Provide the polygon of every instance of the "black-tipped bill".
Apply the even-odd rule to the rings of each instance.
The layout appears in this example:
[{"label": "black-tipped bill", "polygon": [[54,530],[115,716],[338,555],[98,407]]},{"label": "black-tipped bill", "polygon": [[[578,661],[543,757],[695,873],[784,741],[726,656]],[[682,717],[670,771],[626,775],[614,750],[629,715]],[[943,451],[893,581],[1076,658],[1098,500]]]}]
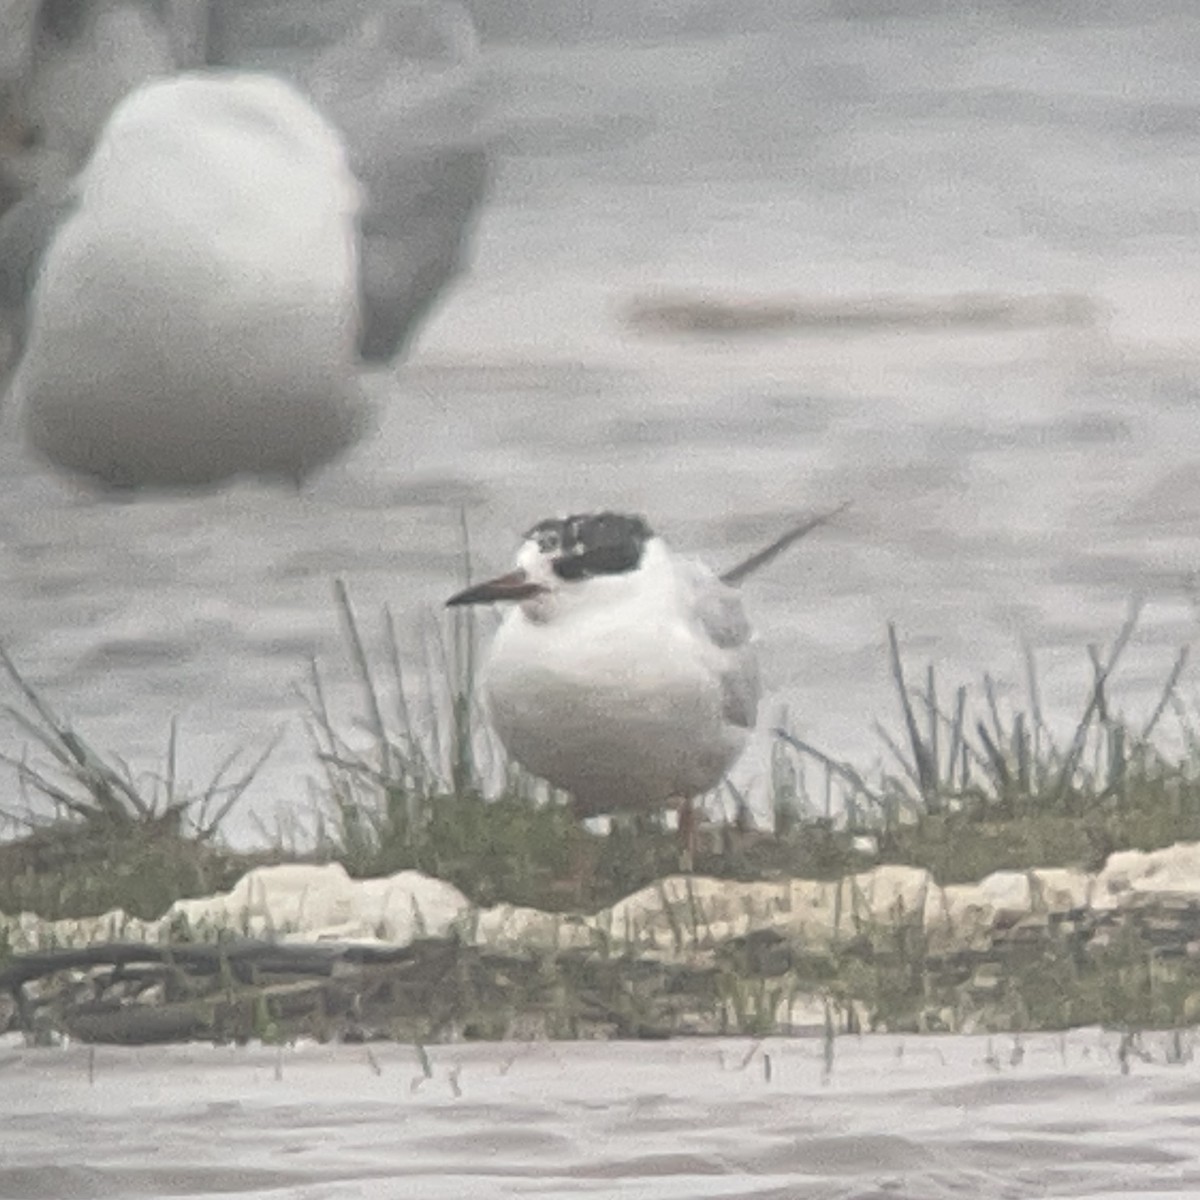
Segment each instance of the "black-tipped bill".
[{"label": "black-tipped bill", "polygon": [[447,606],[521,601],[548,590],[541,584],[531,581],[525,571],[519,569],[507,574],[471,586],[455,594],[446,601]]}]

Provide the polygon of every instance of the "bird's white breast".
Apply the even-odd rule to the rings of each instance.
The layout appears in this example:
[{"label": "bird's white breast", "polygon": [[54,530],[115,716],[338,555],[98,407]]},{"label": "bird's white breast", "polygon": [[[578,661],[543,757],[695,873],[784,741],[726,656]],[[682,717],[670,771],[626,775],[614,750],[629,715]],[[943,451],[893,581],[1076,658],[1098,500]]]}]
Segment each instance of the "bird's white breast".
[{"label": "bird's white breast", "polygon": [[572,613],[543,622],[531,621],[519,609],[508,615],[497,633],[483,680],[493,724],[510,753],[532,772],[575,794],[585,807],[600,811],[653,805],[714,787],[743,746],[749,731],[730,724],[723,712],[722,671],[729,666],[729,653],[711,644],[679,610],[677,597],[649,587],[624,601]]},{"label": "bird's white breast", "polygon": [[251,321],[261,354],[263,333],[280,344],[288,321],[293,355],[316,336],[324,358],[344,358],[354,340],[357,274],[355,220],[360,200],[336,131],[289,85],[273,77],[215,73],[184,76],[144,86],[117,106],[78,182],[79,208],[54,242],[38,284],[39,299],[70,289],[83,302],[89,289],[120,282],[127,288],[126,305],[173,304],[166,323],[197,325],[201,314],[218,327],[224,340]]}]

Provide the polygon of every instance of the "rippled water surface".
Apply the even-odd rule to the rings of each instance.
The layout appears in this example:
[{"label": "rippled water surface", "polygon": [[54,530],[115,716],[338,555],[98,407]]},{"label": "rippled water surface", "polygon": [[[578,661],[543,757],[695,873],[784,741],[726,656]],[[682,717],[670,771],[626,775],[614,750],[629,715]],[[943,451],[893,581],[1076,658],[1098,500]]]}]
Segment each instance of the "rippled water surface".
[{"label": "rippled water surface", "polygon": [[736,1197],[760,1200],[1022,1200],[1041,1198],[1191,1197],[1200,1193],[1200,1075],[1194,1062],[1165,1066],[1164,1042],[1121,1074],[1116,1036],[1081,1030],[1064,1038],[876,1038],[838,1040],[827,1080],[820,1041],[716,1042],[432,1047],[428,1078],[411,1047],[187,1048],[97,1051],[0,1049],[0,1200],[268,1195],[282,1199],[401,1196],[430,1200],[516,1196],[636,1196],[654,1200]]},{"label": "rippled water surface", "polygon": [[[203,499],[100,505],[28,465],[12,444],[0,450],[0,635],[24,669],[99,743],[147,765],[165,742],[170,713],[182,717],[185,772],[199,778],[237,741],[259,744],[280,724],[289,732],[254,797],[261,814],[302,802],[309,768],[294,689],[315,654],[342,709],[350,676],[331,601],[331,578],[341,574],[366,617],[390,601],[415,675],[423,625],[460,578],[459,509],[466,505],[478,570],[504,565],[517,532],[545,513],[604,505],[643,510],[674,544],[728,564],[813,506],[852,498],[854,511],[754,580],[747,593],[769,654],[768,684],[800,733],[835,753],[862,761],[877,752],[869,718],[893,712],[882,648],[885,620],[895,618],[916,662],[936,658],[948,683],[974,679],[985,666],[1020,690],[1022,638],[1037,648],[1048,709],[1067,717],[1088,671],[1085,643],[1113,635],[1133,591],[1149,597],[1142,631],[1119,681],[1128,708],[1148,708],[1177,643],[1194,632],[1193,577],[1200,548],[1200,80],[1200,11],[1193,3],[1110,3],[779,6],[730,34],[715,17],[672,39],[493,44],[502,163],[470,275],[447,298],[407,364],[374,384],[385,410],[379,434],[300,497],[246,488]],[[628,327],[627,304],[665,288],[799,298],[814,311],[834,300],[927,300],[960,292],[1078,295],[1096,308],[1093,322],[1014,329],[889,325],[747,337],[660,336]],[[752,784],[762,759],[751,754],[741,771]]]}]

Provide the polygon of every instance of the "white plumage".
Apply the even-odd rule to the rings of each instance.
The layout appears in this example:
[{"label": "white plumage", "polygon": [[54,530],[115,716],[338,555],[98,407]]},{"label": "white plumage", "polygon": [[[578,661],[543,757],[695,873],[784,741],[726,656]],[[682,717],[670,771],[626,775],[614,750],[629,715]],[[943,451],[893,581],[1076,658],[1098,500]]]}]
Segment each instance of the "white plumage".
[{"label": "white plumage", "polygon": [[491,720],[508,752],[527,769],[572,794],[579,816],[651,808],[691,798],[716,786],[743,749],[755,724],[760,687],[751,629],[737,591],[700,562],[675,556],[640,518],[604,513],[542,522],[528,533],[512,573],[465,590],[449,600],[453,604],[516,600],[494,638],[481,680]]},{"label": "white plumage", "polygon": [[[703,793],[715,786],[740,754],[755,723],[759,693],[758,664],[739,596],[702,564],[676,558],[659,538],[647,543],[640,567],[628,573],[566,583],[509,611],[496,635],[482,680],[492,721],[508,751],[529,770],[573,794],[581,815],[650,808]],[[535,547],[526,545],[518,562],[534,579],[539,566]]]},{"label": "white plumage", "polygon": [[359,189],[336,131],[292,86],[270,76],[214,72],[150,82],[124,99],[114,111],[77,182],[75,211],[61,224],[42,262],[30,306],[28,338],[10,393],[35,450],[57,465],[115,486],[142,487],[212,484],[240,474],[300,480],[359,436],[366,411],[357,378]]},{"label": "white plumage", "polygon": [[[346,329],[351,327],[358,371],[398,360],[447,285],[466,265],[475,218],[487,189],[490,159],[482,118],[488,86],[472,21],[449,0],[0,0],[0,381],[7,419],[20,410],[35,451],[52,464],[110,487],[188,488],[244,474],[301,479],[362,433],[366,409],[345,368]],[[204,66],[211,81],[239,81],[224,101],[159,91],[152,81]],[[268,90],[253,96],[237,72],[255,74]],[[217,288],[229,285],[229,305],[216,313]]]},{"label": "white plumage", "polygon": [[802,537],[843,510],[844,506],[801,523],[749,558],[719,576],[700,561],[675,555],[640,517],[607,512],[540,521],[526,535],[512,572],[470,587],[449,598],[448,605],[513,602],[491,645],[481,680],[491,720],[507,751],[528,770],[572,794],[578,816],[650,809],[682,800],[681,820],[694,797],[716,786],[744,749],[755,724],[760,696],[759,666],[752,630],[736,585]]}]

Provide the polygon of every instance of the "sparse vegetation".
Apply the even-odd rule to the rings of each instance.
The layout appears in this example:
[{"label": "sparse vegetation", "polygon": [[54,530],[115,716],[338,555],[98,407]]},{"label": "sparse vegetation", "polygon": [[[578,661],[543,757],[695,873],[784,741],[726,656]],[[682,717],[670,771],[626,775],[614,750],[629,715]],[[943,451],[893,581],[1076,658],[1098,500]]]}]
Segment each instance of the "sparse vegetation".
[{"label": "sparse vegetation", "polygon": [[[330,716],[319,675],[314,671],[308,697],[311,740],[323,770],[326,810],[318,827],[318,856],[342,862],[352,875],[370,876],[413,867],[450,881],[481,905],[501,901],[559,910],[570,908],[595,910],[681,867],[679,837],[656,816],[619,819],[605,835],[592,834],[573,819],[563,798],[513,764],[507,764],[480,711],[474,678],[478,639],[474,613],[467,609],[451,626],[450,642],[432,638],[435,687],[418,690],[405,678],[391,612],[383,612],[384,644],[372,653],[344,588],[338,584],[336,598],[359,685],[363,718],[354,726],[368,735],[366,749],[354,749]],[[778,837],[749,829],[743,810],[742,827],[717,827],[703,839],[695,866],[698,873],[745,879],[789,873],[832,877],[854,862],[868,866],[868,858],[855,856],[844,832],[806,821]]]},{"label": "sparse vegetation", "polygon": [[17,803],[0,806],[0,817],[22,834],[0,845],[0,913],[31,911],[47,918],[97,914],[116,908],[144,918],[159,916],[176,898],[203,894],[231,885],[246,869],[268,856],[234,854],[220,841],[220,825],[252,782],[274,745],[239,770],[240,752],[229,755],[203,790],[184,790],[177,778],[178,726],[172,722],[162,771],[140,780],[119,757],[98,753],[22,675],[5,650],[0,647],[0,668],[22,701],[0,709],[27,738],[30,746],[19,758],[0,753],[0,760],[15,771]]},{"label": "sparse vegetation", "polygon": [[[1152,849],[1200,836],[1200,740],[1176,691],[1188,658],[1181,650],[1150,719],[1133,729],[1113,706],[1109,681],[1137,621],[1134,609],[1108,652],[1090,651],[1095,675],[1071,739],[1060,745],[1043,718],[1033,654],[1028,657],[1027,708],[1006,717],[986,676],[977,713],[964,686],[943,706],[932,665],[918,688],[906,677],[895,629],[889,629],[890,658],[905,736],[877,729],[891,764],[869,777],[779,727],[769,767],[773,829],[755,829],[744,799],[732,791],[713,805],[734,816],[703,831],[695,872],[727,878],[832,878],[882,862],[927,867],[941,884],[977,880],[997,869],[1076,865],[1095,871],[1115,849]],[[418,688],[405,676],[392,613],[384,610],[381,644],[369,645],[343,584],[334,593],[359,685],[362,715],[349,733],[336,727],[315,665],[306,695],[308,726],[323,780],[312,857],[340,861],[353,876],[372,876],[412,867],[449,880],[482,905],[503,901],[552,909],[597,909],[679,868],[679,839],[656,817],[622,818],[604,835],[589,832],[572,819],[562,797],[509,763],[485,725],[474,687],[479,637],[473,610],[456,613],[447,633],[429,636],[427,683]],[[2,759],[14,768],[21,803],[0,810],[24,835],[0,847],[0,911],[34,910],[45,916],[82,915],[118,906],[138,915],[155,916],[175,898],[225,886],[250,864],[285,856],[278,845],[249,856],[231,853],[220,840],[221,822],[249,785],[269,750],[238,772],[234,754],[205,788],[185,793],[176,777],[177,728],[172,723],[162,772],[137,780],[119,758],[101,755],[63,720],[1,650],[0,665],[22,701],[3,709],[36,753]],[[1154,735],[1168,717],[1178,723],[1184,752],[1170,758],[1159,751]],[[819,783],[819,802],[807,790],[812,777]]]},{"label": "sparse vegetation", "polygon": [[[915,686],[906,673],[895,629],[888,638],[903,737],[878,729],[889,764],[871,774],[835,760],[779,723],[769,766],[775,827],[755,830],[745,799],[731,790],[718,799],[733,818],[704,830],[695,864],[697,874],[740,879],[835,878],[885,862],[928,868],[941,884],[976,880],[1000,868],[1076,865],[1095,871],[1114,849],[1150,849],[1200,837],[1200,743],[1177,691],[1188,657],[1181,651],[1150,717],[1135,728],[1114,707],[1110,679],[1138,619],[1136,607],[1107,652],[1090,651],[1094,674],[1072,736],[1058,742],[1042,716],[1034,658],[1029,654],[1025,710],[1006,712],[989,677],[977,702],[960,686],[945,704],[932,666]],[[757,1035],[774,1031],[790,998],[821,995],[837,1028],[954,1029],[982,1020],[995,1029],[1055,1028],[1092,1021],[1129,1025],[1182,1025],[1200,1018],[1200,971],[1189,960],[1166,958],[1134,927],[1085,949],[1087,931],[1065,928],[993,965],[938,962],[916,928],[861,930],[829,953],[801,956],[768,940],[731,948],[708,973],[687,982],[603,953],[522,967],[488,964],[466,948],[442,951],[443,989],[455,978],[467,990],[445,1005],[437,1029],[404,1025],[404,1035],[504,1036],[521,1026],[534,995],[544,1030],[558,1037],[595,1029],[643,1036],[696,1027]],[[452,882],[481,906],[503,901],[553,910],[596,910],[680,868],[678,835],[655,819],[621,820],[605,835],[582,828],[546,786],[507,763],[485,726],[476,696],[477,616],[468,609],[428,641],[429,684],[406,678],[391,613],[383,612],[381,644],[371,644],[340,582],[335,597],[359,684],[362,717],[346,731],[333,719],[315,666],[306,691],[308,724],[323,786],[312,859],[340,862],[357,877],[415,868]],[[118,757],[101,755],[56,712],[1,650],[0,665],[18,699],[3,711],[30,744],[26,755],[4,759],[16,773],[18,801],[1,812],[22,834],[0,846],[0,912],[33,911],[50,918],[123,908],[135,916],[156,917],[175,899],[229,888],[250,865],[297,856],[275,847],[253,855],[233,853],[222,841],[221,825],[266,756],[239,768],[234,755],[204,788],[188,790],[176,779],[176,726],[172,725],[162,771],[138,779]],[[296,1012],[326,1029],[293,992],[258,993],[255,983],[217,1025],[271,1040],[287,1036]],[[1166,755],[1158,739],[1167,720],[1177,724],[1179,752]],[[499,978],[522,979],[521,996],[505,993]],[[328,987],[301,992],[325,1006]]]},{"label": "sparse vegetation", "polygon": [[[695,864],[696,873],[739,879],[783,877],[832,878],[882,862],[925,867],[943,884],[978,880],[995,870],[1072,865],[1096,871],[1115,849],[1150,850],[1200,836],[1200,741],[1176,692],[1189,656],[1181,650],[1150,718],[1135,729],[1113,705],[1110,680],[1137,622],[1135,607],[1108,652],[1090,651],[1095,676],[1070,739],[1060,745],[1042,716],[1034,655],[1028,653],[1027,709],[1004,716],[993,679],[985,677],[977,713],[966,687],[956,689],[949,712],[943,707],[932,665],[918,688],[905,677],[896,630],[888,628],[891,665],[905,734],[901,740],[881,726],[877,729],[892,765],[870,778],[779,727],[770,765],[772,830],[755,830],[744,799],[731,791],[734,819],[707,830]],[[502,752],[489,736],[474,697],[475,631],[469,613],[442,654],[444,695],[408,697],[390,614],[385,614],[385,647],[371,655],[343,590],[338,601],[356,661],[372,745],[353,754],[334,728],[314,683],[313,730],[335,818],[323,827],[322,850],[358,875],[415,867],[449,879],[482,904],[501,899],[548,908],[596,909],[678,868],[680,847],[673,832],[656,819],[619,820],[605,837],[584,831],[545,787],[515,768],[502,768]],[[1159,751],[1154,735],[1168,717],[1178,723],[1184,751],[1172,758]],[[381,687],[369,663],[385,662],[392,676]],[[808,794],[805,779],[817,775],[821,800]],[[389,695],[397,718],[392,729],[383,718]],[[412,720],[417,710],[427,714],[425,728]]]},{"label": "sparse vegetation", "polygon": [[[780,728],[778,736],[805,757],[816,760],[841,785],[851,828],[877,837],[880,861],[925,867],[943,884],[977,880],[996,870],[1073,865],[1096,871],[1116,849],[1150,850],[1200,837],[1200,739],[1177,690],[1190,654],[1181,648],[1150,716],[1138,726],[1130,724],[1114,706],[1109,683],[1136,625],[1140,607],[1134,605],[1108,651],[1088,647],[1094,676],[1070,739],[1060,745],[1043,717],[1034,655],[1027,649],[1026,708],[1004,717],[993,678],[983,677],[981,712],[972,710],[967,688],[957,688],[949,712],[941,705],[934,666],[928,666],[923,687],[913,687],[905,676],[895,628],[888,626],[890,660],[905,732],[903,740],[877,728],[893,766],[870,783],[847,764],[838,763]],[[1154,737],[1167,717],[1176,721],[1182,751],[1172,756],[1161,751]]]}]

